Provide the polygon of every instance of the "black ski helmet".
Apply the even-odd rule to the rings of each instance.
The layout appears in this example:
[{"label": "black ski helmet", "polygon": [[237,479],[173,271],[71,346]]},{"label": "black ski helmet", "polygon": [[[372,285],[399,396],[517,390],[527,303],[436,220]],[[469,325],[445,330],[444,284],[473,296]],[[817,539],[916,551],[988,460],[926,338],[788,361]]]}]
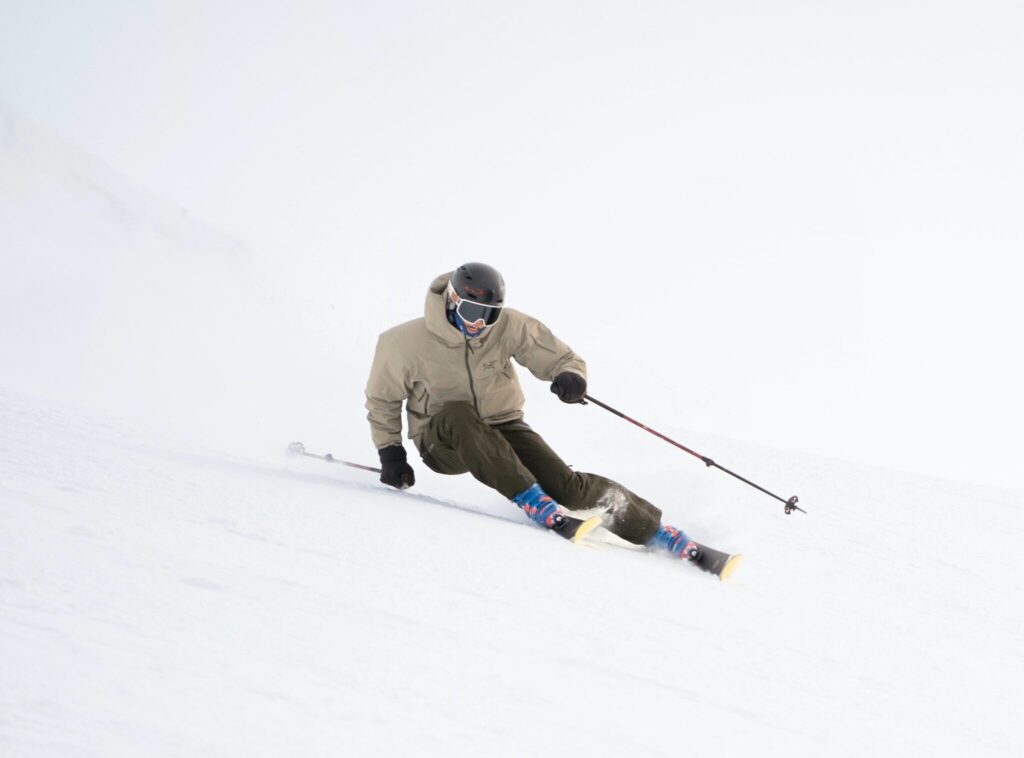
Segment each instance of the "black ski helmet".
[{"label": "black ski helmet", "polygon": [[460,315],[471,323],[482,317],[489,326],[498,320],[505,297],[505,286],[501,274],[491,266],[481,263],[465,263],[453,272],[450,282],[452,288],[465,305],[460,305]]}]

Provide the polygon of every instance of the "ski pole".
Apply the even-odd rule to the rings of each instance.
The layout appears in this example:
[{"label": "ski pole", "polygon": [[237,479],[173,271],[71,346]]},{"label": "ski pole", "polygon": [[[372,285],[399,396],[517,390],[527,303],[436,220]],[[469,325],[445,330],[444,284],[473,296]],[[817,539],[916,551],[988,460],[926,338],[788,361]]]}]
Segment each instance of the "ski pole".
[{"label": "ski pole", "polygon": [[350,467],[377,473],[381,473],[381,469],[379,468],[337,459],[333,455],[329,453],[322,455],[307,452],[302,442],[294,442],[289,444],[287,451],[290,455],[302,455],[308,457],[312,457],[332,463],[336,463]]},{"label": "ski pole", "polygon": [[622,418],[699,459],[709,467],[715,467],[785,504],[785,513],[789,514],[796,510],[806,513],[804,509],[797,506],[798,497],[795,495],[786,500],[755,483],[718,464],[714,460],[695,451],[617,410],[596,399],[589,395],[584,395],[583,405],[588,401]]}]

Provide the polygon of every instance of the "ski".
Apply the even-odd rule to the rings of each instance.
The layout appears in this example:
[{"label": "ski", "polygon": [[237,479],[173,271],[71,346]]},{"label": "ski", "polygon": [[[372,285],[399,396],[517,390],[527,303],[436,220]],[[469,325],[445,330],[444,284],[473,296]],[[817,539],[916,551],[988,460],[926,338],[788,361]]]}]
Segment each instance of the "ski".
[{"label": "ski", "polygon": [[731,554],[713,549],[697,542],[698,554],[689,561],[703,571],[718,576],[720,580],[725,580],[737,569],[742,561],[742,554]]},{"label": "ski", "polygon": [[[734,572],[742,560],[742,556],[738,554],[729,554],[697,543],[699,553],[689,560],[703,571],[713,574],[724,580]],[[559,512],[560,520],[551,530],[560,536],[574,543],[578,544],[596,529],[603,525],[603,517],[597,516],[586,519],[581,519]],[[380,473],[380,469],[339,459],[330,454],[317,454],[308,452],[301,442],[292,442],[286,450],[290,455],[311,457],[331,463],[338,464],[373,472]]]},{"label": "ski", "polygon": [[603,521],[602,516],[595,516],[585,520],[576,518],[559,512],[560,521],[550,530],[574,543],[578,543],[585,539],[588,534],[598,527],[602,525]]}]

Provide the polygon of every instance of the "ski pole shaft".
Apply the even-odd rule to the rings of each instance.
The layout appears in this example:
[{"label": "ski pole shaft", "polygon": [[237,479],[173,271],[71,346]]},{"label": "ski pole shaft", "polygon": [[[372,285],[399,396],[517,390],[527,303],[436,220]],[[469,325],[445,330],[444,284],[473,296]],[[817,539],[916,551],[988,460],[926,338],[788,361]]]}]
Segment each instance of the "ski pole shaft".
[{"label": "ski pole shaft", "polygon": [[301,442],[292,442],[287,449],[288,453],[292,455],[299,455],[316,458],[322,460],[376,473],[382,473],[380,468],[338,459],[329,453],[321,455],[307,452]]},{"label": "ski pole shaft", "polygon": [[785,513],[790,514],[794,509],[806,513],[802,508],[797,505],[798,497],[794,495],[787,500],[773,493],[759,485],[728,469],[718,464],[712,459],[695,451],[602,402],[589,395],[585,395],[585,403],[590,402],[614,414],[701,460],[707,466],[716,468],[781,502],[785,504]]}]

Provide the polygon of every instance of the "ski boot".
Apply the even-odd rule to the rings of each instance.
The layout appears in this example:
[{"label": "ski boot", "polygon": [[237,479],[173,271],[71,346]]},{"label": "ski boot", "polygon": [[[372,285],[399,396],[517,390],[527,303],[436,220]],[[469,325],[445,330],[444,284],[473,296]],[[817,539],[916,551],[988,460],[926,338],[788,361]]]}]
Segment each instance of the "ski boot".
[{"label": "ski boot", "polygon": [[714,574],[724,581],[739,565],[743,557],[739,554],[733,555],[710,548],[690,539],[683,531],[668,525],[662,525],[649,545],[666,549],[674,556],[688,561],[703,571]]},{"label": "ski boot", "polygon": [[598,516],[585,520],[575,518],[560,511],[557,503],[536,483],[516,496],[512,499],[533,521],[574,542],[580,541],[591,531],[602,524],[602,518]]}]

